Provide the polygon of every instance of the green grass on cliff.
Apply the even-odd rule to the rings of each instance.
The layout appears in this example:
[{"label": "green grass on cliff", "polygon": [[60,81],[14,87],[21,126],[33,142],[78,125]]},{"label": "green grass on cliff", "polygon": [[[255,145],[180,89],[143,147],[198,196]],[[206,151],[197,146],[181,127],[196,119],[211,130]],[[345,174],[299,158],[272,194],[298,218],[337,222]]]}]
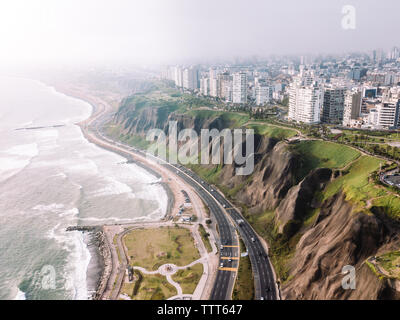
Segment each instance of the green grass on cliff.
[{"label": "green grass on cliff", "polygon": [[382,208],[384,213],[393,219],[400,220],[400,197],[398,197],[392,194],[388,194],[390,195],[383,196],[376,199],[372,202],[374,206]]},{"label": "green grass on cliff", "polygon": [[247,127],[254,130],[255,133],[261,135],[265,135],[271,138],[273,138],[281,140],[290,138],[296,136],[297,132],[296,131],[291,129],[287,129],[271,125],[265,124],[251,124],[247,126]]},{"label": "green grass on cliff", "polygon": [[219,119],[224,124],[226,128],[239,128],[249,121],[249,115],[235,112],[231,112],[217,111],[205,109],[194,109],[196,110],[191,110],[186,113],[193,117],[200,119],[214,119],[212,120]]},{"label": "green grass on cliff", "polygon": [[349,168],[343,172],[343,175],[339,177],[329,184],[323,193],[324,199],[326,199],[336,194],[341,191],[345,192],[346,198],[354,203],[358,203],[364,206],[367,204],[368,199],[372,199],[384,195],[385,191],[379,188],[377,188],[375,184],[369,182],[369,177],[373,172],[377,170],[384,161],[374,157],[366,156],[361,156],[358,160],[351,164]]},{"label": "green grass on cliff", "polygon": [[290,280],[290,275],[289,264],[294,255],[296,245],[301,236],[301,232],[289,239],[278,233],[278,229],[275,223],[274,211],[269,211],[258,214],[247,214],[244,209],[244,215],[256,232],[266,240],[269,246],[269,255],[278,278],[284,283]]},{"label": "green grass on cliff", "polygon": [[389,252],[377,257],[376,261],[380,268],[382,268],[389,277],[400,279],[400,251],[392,251],[394,252]]},{"label": "green grass on cliff", "polygon": [[301,162],[298,172],[298,179],[300,180],[306,176],[311,171],[316,168],[342,168],[360,156],[359,152],[347,146],[329,142],[317,140],[306,140],[292,146],[290,150],[298,154]]}]

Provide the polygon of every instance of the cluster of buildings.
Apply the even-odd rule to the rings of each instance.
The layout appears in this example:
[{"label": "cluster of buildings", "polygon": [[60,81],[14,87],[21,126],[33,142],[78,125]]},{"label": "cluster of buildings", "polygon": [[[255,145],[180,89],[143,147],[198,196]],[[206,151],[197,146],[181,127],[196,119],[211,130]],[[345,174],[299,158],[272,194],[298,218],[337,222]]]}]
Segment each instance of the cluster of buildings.
[{"label": "cluster of buildings", "polygon": [[288,90],[289,100],[288,120],[308,124],[316,124],[321,123],[341,125],[346,127],[376,129],[397,129],[400,125],[400,86],[395,85],[389,86],[379,86],[375,87],[368,85],[368,82],[364,83],[355,83],[346,79],[331,79],[327,81],[317,76],[314,70],[301,70],[299,74],[294,76]]},{"label": "cluster of buildings", "polygon": [[[396,46],[387,52],[376,50],[369,53],[360,53],[332,56],[311,55],[299,57],[273,57],[261,61],[256,58],[220,65],[206,66],[202,65],[192,66],[170,66],[163,71],[163,78],[171,80],[180,88],[202,96],[216,98],[229,106],[239,105],[244,108],[262,108],[277,102],[288,106],[287,120],[307,124],[325,123],[348,127],[374,129],[396,129],[400,127],[400,50]],[[278,116],[282,117],[283,113],[279,111]]]},{"label": "cluster of buildings", "polygon": [[341,59],[328,59],[322,62],[308,64],[307,66],[300,64],[298,70],[295,69],[291,82],[288,88],[289,104],[288,120],[308,124],[314,124],[321,123],[334,124],[346,127],[370,129],[396,129],[400,127],[400,55],[399,50],[396,46],[386,56],[382,50],[374,50],[370,56],[362,55],[345,57]]},{"label": "cluster of buildings", "polygon": [[193,66],[189,67],[171,66],[164,73],[163,78],[174,81],[176,86],[187,90],[190,90],[203,96],[218,98],[225,103],[238,104],[247,104],[259,106],[263,106],[269,104],[273,99],[278,100],[282,100],[284,96],[283,94],[284,84],[280,83],[274,84],[268,76],[264,74],[247,67],[213,67],[205,70]]}]

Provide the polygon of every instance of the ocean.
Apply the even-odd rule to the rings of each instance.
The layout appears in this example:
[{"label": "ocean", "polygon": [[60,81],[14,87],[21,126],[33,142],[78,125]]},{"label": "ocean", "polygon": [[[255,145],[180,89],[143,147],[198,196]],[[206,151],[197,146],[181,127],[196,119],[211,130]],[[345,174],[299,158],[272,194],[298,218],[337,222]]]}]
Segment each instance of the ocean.
[{"label": "ocean", "polygon": [[88,246],[87,236],[78,231],[69,232],[65,230],[68,226],[125,223],[141,220],[158,219],[165,215],[167,208],[167,194],[157,178],[135,164],[127,164],[123,157],[100,148],[86,140],[76,123],[90,117],[92,107],[86,102],[64,95],[37,81],[22,78],[0,77],[0,299],[89,299],[95,288],[100,268],[95,256]]}]

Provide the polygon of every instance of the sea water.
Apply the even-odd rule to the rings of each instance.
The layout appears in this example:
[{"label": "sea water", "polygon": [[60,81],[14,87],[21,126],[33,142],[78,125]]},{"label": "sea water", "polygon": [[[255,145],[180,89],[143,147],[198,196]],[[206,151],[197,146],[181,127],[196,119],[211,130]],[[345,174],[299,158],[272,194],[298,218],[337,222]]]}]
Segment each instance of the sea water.
[{"label": "sea water", "polygon": [[99,268],[85,241],[85,235],[77,231],[69,232],[65,230],[68,226],[85,225],[95,225],[130,222],[141,219],[159,219],[166,213],[167,195],[155,176],[135,164],[129,164],[120,156],[100,148],[86,140],[76,123],[90,117],[91,107],[88,103],[60,94],[52,88],[34,80],[6,77],[0,77],[0,299],[87,299],[95,289],[99,272]]}]

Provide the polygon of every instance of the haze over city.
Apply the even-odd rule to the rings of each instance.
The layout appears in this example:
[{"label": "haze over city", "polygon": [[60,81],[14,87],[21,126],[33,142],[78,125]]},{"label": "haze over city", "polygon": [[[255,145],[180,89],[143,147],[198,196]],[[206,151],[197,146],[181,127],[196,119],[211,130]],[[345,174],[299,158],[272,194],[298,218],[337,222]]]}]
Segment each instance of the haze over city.
[{"label": "haze over city", "polygon": [[[394,45],[394,34],[400,30],[397,14],[400,8],[400,3],[395,0],[386,0],[378,2],[371,0],[296,1],[292,0],[273,1],[261,0],[242,1],[238,0],[205,1],[161,0],[139,1],[119,0],[115,1],[99,0],[80,1],[76,0],[49,0],[37,1],[3,0],[0,4],[0,37],[1,45],[0,60],[2,64],[41,63],[45,64],[98,62],[125,62],[150,64],[200,62],[216,59],[220,60],[238,57],[258,56],[262,57],[273,54],[339,53],[380,48],[387,49]],[[343,16],[342,11],[343,5],[352,5],[356,10],[356,29],[344,30],[341,24]]]},{"label": "haze over city", "polygon": [[[249,317],[251,310],[268,317],[270,308],[276,306],[281,317],[287,309],[284,301],[272,304],[273,300],[400,300],[400,32],[398,0],[147,0],[0,0],[0,300],[125,300],[129,315],[144,312],[146,319],[170,318]],[[304,305],[310,315],[309,304],[296,303],[296,311]]]}]

